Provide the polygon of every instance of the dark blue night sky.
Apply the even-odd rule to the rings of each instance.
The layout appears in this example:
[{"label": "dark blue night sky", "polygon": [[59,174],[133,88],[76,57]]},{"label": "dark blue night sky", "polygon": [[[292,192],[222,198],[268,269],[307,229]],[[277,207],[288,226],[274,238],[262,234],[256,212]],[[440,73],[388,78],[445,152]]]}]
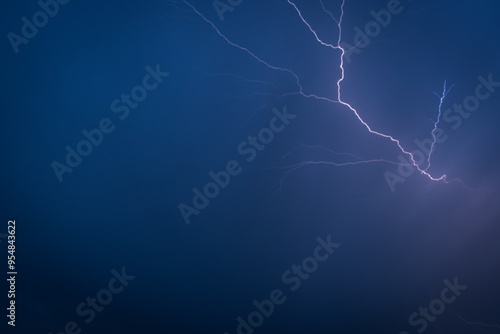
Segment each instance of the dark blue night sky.
[{"label": "dark blue night sky", "polygon": [[[500,160],[499,156],[500,100],[500,4],[491,0],[345,0],[341,46],[345,51],[341,96],[374,131],[392,136],[415,157],[415,164],[431,176],[422,175],[393,140],[371,133],[337,96],[342,51],[337,48],[342,0],[113,1],[35,0],[22,2],[4,1],[0,25],[3,32],[2,55],[2,209],[0,245],[6,279],[9,238],[8,220],[15,220],[15,297],[9,297],[12,287],[4,278],[2,287],[3,333],[206,333],[223,334],[306,333],[329,334],[500,333],[500,269]],[[6,309],[15,299],[15,322]],[[445,80],[450,89],[439,108]],[[292,3],[325,45],[319,43]],[[426,161],[432,144],[431,167]],[[295,75],[300,78],[301,93]]]}]

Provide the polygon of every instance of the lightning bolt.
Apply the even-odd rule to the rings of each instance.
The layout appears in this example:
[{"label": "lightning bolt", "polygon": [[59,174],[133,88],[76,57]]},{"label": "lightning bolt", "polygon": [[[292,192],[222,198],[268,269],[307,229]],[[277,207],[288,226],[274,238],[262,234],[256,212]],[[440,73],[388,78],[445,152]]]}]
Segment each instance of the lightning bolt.
[{"label": "lightning bolt", "polygon": [[[215,30],[216,33],[230,45],[246,53],[260,63],[271,69],[288,73],[294,77],[298,88],[298,92],[285,94],[285,95],[298,94],[302,95],[303,97],[326,101],[330,103],[339,103],[349,109],[363,126],[372,134],[381,137],[390,141],[396,145],[400,152],[409,157],[411,164],[423,175],[432,181],[441,181],[448,183],[456,181],[465,186],[460,180],[456,179],[448,181],[446,173],[439,177],[434,177],[427,171],[430,166],[430,161],[431,155],[437,140],[435,134],[441,115],[441,108],[445,99],[451,88],[446,89],[446,81],[443,93],[440,97],[439,114],[432,133],[434,140],[431,151],[428,156],[428,166],[423,170],[416,162],[413,154],[404,148],[399,140],[387,134],[373,130],[352,105],[342,99],[342,83],[345,78],[344,57],[347,51],[341,46],[342,34],[342,24],[344,13],[345,0],[343,0],[340,9],[340,15],[338,19],[329,11],[326,8],[322,0],[319,0],[323,10],[326,13],[331,17],[338,27],[338,39],[336,45],[324,42],[319,36],[312,26],[304,17],[297,5],[291,0],[287,0],[297,13],[299,17],[313,35],[318,43],[331,49],[340,51],[340,62],[339,67],[341,71],[341,75],[337,82],[337,100],[312,94],[306,94],[301,86],[299,76],[290,69],[275,66],[267,62],[255,54],[247,48],[233,42],[220,31],[213,22],[208,19],[191,4],[186,0],[181,0],[200,17]],[[291,172],[304,166],[313,165],[326,164],[336,166],[347,166],[380,162],[405,165],[382,159],[374,159],[372,160],[357,161],[342,163],[337,163],[326,161],[306,161],[287,167],[285,174],[280,183],[279,190],[286,176]]]},{"label": "lightning bolt", "polygon": [[[338,44],[337,48],[341,50],[340,64],[341,74],[341,78],[337,82],[337,95],[339,103],[350,109],[362,125],[364,125],[369,132],[375,135],[388,139],[396,144],[402,153],[403,153],[409,157],[412,164],[422,174],[426,176],[433,181],[440,181],[442,180],[446,182],[446,175],[436,178],[431,175],[425,170],[420,168],[420,167],[415,160],[413,154],[405,150],[398,139],[396,139],[389,135],[375,131],[364,121],[355,108],[348,103],[342,100],[341,85],[345,78],[344,58],[346,51],[340,44],[342,37],[342,22],[344,14],[344,10],[345,0],[342,1],[340,19],[335,21],[339,30],[338,39]],[[290,0],[287,0],[297,11],[301,19],[306,22],[297,6]],[[327,11],[324,6],[321,0],[323,9]],[[311,26],[306,23],[309,28]],[[317,38],[320,43],[322,42]]]},{"label": "lightning bolt", "polygon": [[433,93],[440,98],[440,101],[438,111],[438,116],[436,121],[434,124],[434,128],[431,133],[433,138],[433,140],[427,160],[427,164],[426,171],[430,168],[431,164],[430,160],[436,144],[437,140],[435,133],[439,124],[442,112],[442,106],[446,97],[454,86],[455,85],[449,86],[451,87],[447,89],[447,84],[445,79],[444,83],[444,86],[442,95],[440,97],[437,93]]},{"label": "lightning bolt", "polygon": [[319,96],[314,94],[308,94],[304,93],[303,88],[300,83],[300,80],[297,74],[292,71],[293,70],[272,65],[259,57],[247,48],[233,42],[223,34],[221,32],[215,25],[213,22],[208,19],[191,4],[186,0],[182,1],[188,6],[199,16],[215,30],[218,35],[222,38],[230,45],[243,51],[260,63],[273,70],[289,73],[291,75],[295,78],[297,87],[299,88],[299,92],[286,94],[283,96],[295,94],[299,94],[307,98],[312,98],[325,101],[332,103],[338,103],[338,101],[333,100],[326,97]]},{"label": "lightning bolt", "polygon": [[350,157],[356,159],[355,161],[350,161],[341,163],[337,163],[329,161],[304,161],[290,166],[279,168],[273,168],[276,169],[284,169],[285,171],[280,181],[276,187],[277,188],[274,193],[275,195],[281,190],[284,183],[286,179],[290,173],[305,166],[312,165],[331,165],[337,167],[351,166],[374,163],[386,163],[401,166],[409,166],[410,164],[401,163],[383,159],[372,159],[368,160],[362,157],[353,154],[334,151],[323,146],[319,145],[307,145],[301,143],[283,156],[282,159],[285,159],[293,153],[301,148],[316,149],[320,149],[335,155],[341,156],[345,156]]},{"label": "lightning bolt", "polygon": [[285,180],[291,172],[292,172],[305,166],[312,165],[329,165],[339,167],[361,165],[361,164],[382,163],[390,163],[396,165],[405,165],[403,164],[383,159],[372,159],[370,160],[351,161],[342,163],[337,163],[329,161],[305,161],[283,168],[285,171],[283,176],[277,186],[277,190],[273,193],[276,195],[281,190]]}]

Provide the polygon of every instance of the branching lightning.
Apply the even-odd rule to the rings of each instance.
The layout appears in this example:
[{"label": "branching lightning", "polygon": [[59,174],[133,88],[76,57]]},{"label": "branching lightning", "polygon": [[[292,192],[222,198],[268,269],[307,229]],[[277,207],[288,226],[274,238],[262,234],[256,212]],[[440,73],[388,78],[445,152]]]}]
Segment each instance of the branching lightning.
[{"label": "branching lightning", "polygon": [[[182,1],[214,29],[216,33],[230,45],[243,51],[260,63],[271,69],[288,73],[294,77],[298,88],[298,92],[283,94],[286,95],[299,94],[307,98],[312,98],[333,103],[339,103],[349,109],[363,126],[372,134],[386,139],[392,142],[399,148],[400,152],[409,157],[411,163],[420,173],[433,181],[442,181],[446,183],[456,181],[463,185],[461,181],[457,179],[448,181],[446,174],[439,177],[432,176],[428,171],[431,165],[431,157],[437,141],[435,133],[441,117],[441,112],[442,106],[447,95],[453,86],[447,89],[445,80],[442,96],[437,94],[440,99],[438,116],[432,131],[432,135],[434,140],[430,151],[427,157],[427,166],[424,168],[420,167],[417,163],[412,153],[406,150],[402,145],[399,140],[387,134],[373,130],[363,119],[355,108],[349,103],[342,99],[342,83],[345,78],[344,57],[347,51],[341,46],[342,34],[342,23],[344,16],[344,10],[345,0],[343,0],[340,9],[340,15],[338,19],[326,8],[322,0],[319,1],[324,12],[328,14],[336,24],[338,28],[338,37],[336,45],[324,42],[319,36],[312,26],[304,17],[301,11],[295,3],[291,0],[287,0],[297,13],[299,17],[313,35],[318,43],[325,47],[340,51],[340,62],[339,67],[341,71],[341,75],[337,82],[337,100],[312,94],[306,94],[301,85],[299,76],[290,69],[272,65],[261,58],[247,48],[233,42],[218,29],[213,22],[208,19],[191,4],[186,0]],[[326,161],[304,161],[288,167],[280,183],[279,189],[289,173],[302,167],[308,165],[313,165],[326,164],[336,166],[345,166],[380,162],[400,165],[404,164],[382,159],[373,159],[371,160],[360,160],[342,163],[337,163]]]},{"label": "branching lightning", "polygon": [[433,138],[433,140],[427,159],[427,164],[426,171],[430,168],[431,164],[430,160],[436,144],[437,140],[435,133],[438,127],[439,122],[440,122],[442,111],[442,106],[446,97],[451,90],[454,86],[455,85],[449,86],[451,87],[447,89],[447,84],[445,79],[444,85],[443,92],[441,96],[439,94],[435,93],[434,93],[439,99],[440,97],[439,111],[437,119],[435,123],[434,124],[434,128],[431,133]]},{"label": "branching lightning", "polygon": [[[369,132],[378,136],[389,139],[397,145],[401,152],[409,157],[413,166],[422,174],[426,176],[433,181],[443,181],[447,182],[446,175],[436,178],[431,175],[417,164],[412,154],[404,149],[398,139],[396,139],[389,135],[372,130],[370,126],[362,119],[357,110],[348,103],[342,100],[341,93],[341,84],[345,78],[344,57],[346,51],[340,44],[342,37],[342,23],[344,11],[345,0],[343,0],[341,7],[341,14],[339,19],[335,21],[337,24],[339,30],[338,39],[338,44],[337,48],[341,50],[340,64],[341,76],[337,83],[337,94],[339,103],[340,103],[350,109],[361,123],[367,128]],[[310,27],[310,25],[306,22],[297,6],[290,0],[287,0],[296,10],[303,21]],[[321,2],[324,11],[328,12],[324,6],[325,5]],[[442,103],[446,94],[443,94],[443,98],[441,100]],[[439,109],[441,112],[441,104]],[[320,43],[322,42],[317,38]],[[334,16],[330,13],[332,17]]]}]

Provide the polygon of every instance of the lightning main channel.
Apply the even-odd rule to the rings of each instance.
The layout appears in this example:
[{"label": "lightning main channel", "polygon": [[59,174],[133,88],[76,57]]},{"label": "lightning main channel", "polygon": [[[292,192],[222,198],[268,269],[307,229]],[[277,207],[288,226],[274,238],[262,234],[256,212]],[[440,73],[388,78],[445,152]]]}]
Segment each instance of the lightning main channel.
[{"label": "lightning main channel", "polygon": [[[340,19],[335,20],[339,31],[338,36],[338,43],[337,48],[341,50],[340,64],[341,74],[341,78],[337,82],[337,95],[339,103],[340,103],[350,109],[361,123],[365,126],[370,133],[390,140],[396,144],[402,153],[410,157],[412,165],[422,174],[426,176],[433,181],[443,181],[447,182],[446,175],[436,178],[420,167],[416,162],[412,153],[405,150],[398,139],[396,139],[389,135],[375,131],[364,121],[355,108],[348,103],[342,100],[341,91],[341,83],[344,81],[345,77],[344,58],[346,51],[341,45],[342,35],[342,22],[344,14],[344,10],[345,0],[342,0]],[[290,0],[287,0],[297,11],[301,19],[306,22],[297,6]],[[320,1],[324,11],[328,12],[321,0]]]},{"label": "lightning main channel", "polygon": [[[338,20],[331,12],[327,10],[322,0],[318,0],[321,4],[323,11],[331,16],[338,28],[338,36],[337,45],[333,45],[322,40],[309,22],[305,19],[297,5],[291,0],[286,0],[295,10],[302,21],[314,36],[317,42],[323,46],[336,50],[340,50],[341,54],[339,67],[341,71],[341,76],[337,82],[337,100],[312,94],[308,94],[304,93],[299,77],[296,73],[289,69],[272,65],[261,58],[247,48],[233,42],[220,31],[213,22],[208,19],[191,4],[186,0],[181,0],[200,17],[215,30],[216,33],[230,45],[243,51],[260,63],[271,69],[288,73],[294,77],[298,88],[298,92],[284,95],[299,94],[307,98],[313,98],[333,103],[340,103],[351,111],[363,126],[372,134],[389,140],[395,144],[403,154],[409,157],[411,163],[420,173],[433,181],[442,181],[446,183],[457,181],[463,185],[461,181],[457,179],[448,181],[446,173],[440,177],[434,177],[427,171],[430,166],[430,158],[436,142],[435,132],[441,116],[441,108],[444,101],[451,88],[446,90],[446,81],[443,93],[440,97],[439,114],[432,133],[434,140],[431,151],[428,156],[428,164],[425,169],[421,168],[417,163],[412,153],[404,149],[400,141],[390,135],[373,130],[363,119],[355,108],[349,103],[342,100],[342,83],[345,78],[344,58],[347,51],[341,46],[342,34],[342,24],[344,13],[345,0],[343,0],[340,9],[340,16]],[[324,161],[306,161],[289,167],[286,174],[303,166],[314,164],[328,164],[336,166],[341,166],[362,164],[376,162],[382,162],[399,164],[394,162],[381,159],[373,159],[375,160],[357,161],[337,164],[332,162]]]}]

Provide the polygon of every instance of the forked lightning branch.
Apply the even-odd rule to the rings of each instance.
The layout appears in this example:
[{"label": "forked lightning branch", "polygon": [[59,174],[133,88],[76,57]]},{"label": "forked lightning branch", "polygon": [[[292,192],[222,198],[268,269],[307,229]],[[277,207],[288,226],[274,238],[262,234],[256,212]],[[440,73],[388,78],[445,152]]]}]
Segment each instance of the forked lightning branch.
[{"label": "forked lightning branch", "polygon": [[[423,160],[427,162],[426,166],[421,166],[419,157],[415,156],[412,151],[403,147],[400,140],[390,135],[374,129],[363,119],[357,109],[350,103],[343,100],[342,85],[345,78],[345,63],[350,61],[350,56],[354,53],[360,53],[360,48],[366,47],[370,42],[369,36],[373,37],[379,34],[382,28],[387,26],[391,21],[393,16],[401,13],[404,7],[400,0],[389,0],[386,8],[376,12],[371,10],[370,14],[376,20],[368,22],[365,26],[365,33],[358,28],[356,32],[354,47],[343,41],[342,28],[345,0],[340,4],[340,14],[336,16],[328,10],[322,0],[319,0],[319,4],[324,14],[329,16],[339,29],[336,38],[336,43],[332,44],[323,41],[311,23],[306,19],[297,5],[291,0],[286,1],[302,23],[319,45],[338,51],[339,55],[338,64],[342,75],[337,79],[336,91],[332,92],[335,97],[322,96],[312,93],[306,92],[301,84],[301,79],[295,72],[290,69],[268,62],[245,47],[229,39],[218,27],[187,0],[181,1],[204,21],[229,45],[245,53],[259,63],[272,70],[285,73],[294,78],[297,87],[295,92],[291,92],[286,95],[294,94],[333,104],[340,104],[349,110],[352,114],[368,132],[385,140],[399,151],[400,155],[406,159],[404,163],[387,160],[377,159],[362,161],[356,161],[355,164],[381,162],[405,166],[410,166],[431,181],[449,183],[454,181],[464,185],[460,180],[456,179],[449,180],[446,174],[435,176],[430,173],[432,152],[439,139],[436,133],[441,115],[441,108],[450,88],[445,85],[442,95],[438,95],[440,102],[437,107],[437,119],[434,123],[434,128],[429,129],[432,135],[431,148]],[[306,161],[299,164],[290,166],[289,170],[285,173],[285,177],[292,171],[304,166],[318,164],[328,164],[334,166],[344,166],[352,164],[340,164],[332,162],[318,161]],[[217,9],[220,19],[225,12],[233,11],[234,7],[228,7],[222,6]],[[235,1],[234,5],[239,5],[240,1]]]}]

